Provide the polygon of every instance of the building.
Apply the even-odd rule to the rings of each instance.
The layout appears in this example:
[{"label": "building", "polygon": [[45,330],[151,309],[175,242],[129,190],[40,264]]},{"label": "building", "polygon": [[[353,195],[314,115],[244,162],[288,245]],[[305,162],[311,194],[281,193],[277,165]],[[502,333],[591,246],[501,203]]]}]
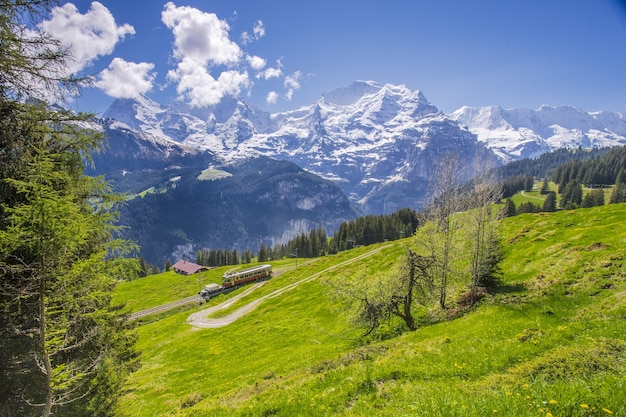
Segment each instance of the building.
[{"label": "building", "polygon": [[174,272],[184,275],[192,275],[198,272],[208,270],[209,268],[188,261],[182,260],[178,260],[173,266]]}]

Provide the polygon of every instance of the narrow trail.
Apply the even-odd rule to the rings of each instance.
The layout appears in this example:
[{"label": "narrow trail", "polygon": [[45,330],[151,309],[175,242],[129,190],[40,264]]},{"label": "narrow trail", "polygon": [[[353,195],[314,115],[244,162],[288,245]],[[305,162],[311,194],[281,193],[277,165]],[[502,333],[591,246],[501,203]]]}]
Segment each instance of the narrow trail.
[{"label": "narrow trail", "polygon": [[544,199],[543,198],[527,195],[526,195],[524,190],[522,190],[521,193],[521,195],[527,198],[536,199],[534,200],[544,201]]},{"label": "narrow trail", "polygon": [[339,268],[370,256],[390,246],[386,245],[367,252],[354,258],[350,259],[329,267],[308,277],[278,289],[247,304],[226,316],[218,318],[208,318],[209,315],[215,312],[229,307],[235,302],[267,282],[266,281],[256,284],[241,294],[220,304],[200,311],[192,314],[187,318],[187,323],[197,328],[218,328],[226,326],[254,310],[260,304],[264,301],[278,296],[297,287],[301,284],[309,282],[334,269]]}]

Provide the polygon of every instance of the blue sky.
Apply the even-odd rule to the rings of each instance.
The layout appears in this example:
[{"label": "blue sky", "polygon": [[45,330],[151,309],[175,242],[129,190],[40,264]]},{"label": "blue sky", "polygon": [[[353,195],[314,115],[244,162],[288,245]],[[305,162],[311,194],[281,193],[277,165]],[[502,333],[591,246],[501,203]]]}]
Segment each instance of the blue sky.
[{"label": "blue sky", "polygon": [[379,83],[403,84],[422,91],[432,104],[449,113],[464,105],[538,108],[542,105],[573,105],[588,111],[608,110],[626,113],[626,2],[613,0],[438,0],[390,0],[378,1],[326,0],[304,1],[280,0],[219,0],[207,1],[103,0],[96,2],[80,0],[65,4],[39,26],[62,39],[72,50],[76,59],[70,70],[95,76],[96,82],[73,106],[84,111],[104,112],[115,97],[129,97],[142,93],[163,104],[178,100],[197,106],[211,105],[225,95],[239,94],[250,103],[273,113],[310,104],[326,92],[345,86],[356,80],[373,80]]}]

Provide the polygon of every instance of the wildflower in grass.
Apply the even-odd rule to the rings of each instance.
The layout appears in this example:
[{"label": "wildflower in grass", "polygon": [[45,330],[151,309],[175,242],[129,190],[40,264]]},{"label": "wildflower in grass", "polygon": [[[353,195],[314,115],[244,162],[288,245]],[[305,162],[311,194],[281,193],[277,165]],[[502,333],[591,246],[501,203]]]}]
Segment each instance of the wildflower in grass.
[{"label": "wildflower in grass", "polygon": [[587,409],[589,408],[589,405],[585,403],[579,405],[582,407],[580,408]]},{"label": "wildflower in grass", "polygon": [[546,417],[553,417],[553,414],[549,412],[547,414],[546,412]]},{"label": "wildflower in grass", "polygon": [[552,399],[550,401],[549,399],[549,404],[556,404],[557,402],[556,400]]},{"label": "wildflower in grass", "polygon": [[613,414],[611,410],[604,408],[602,408],[602,412],[603,411],[608,414]]}]

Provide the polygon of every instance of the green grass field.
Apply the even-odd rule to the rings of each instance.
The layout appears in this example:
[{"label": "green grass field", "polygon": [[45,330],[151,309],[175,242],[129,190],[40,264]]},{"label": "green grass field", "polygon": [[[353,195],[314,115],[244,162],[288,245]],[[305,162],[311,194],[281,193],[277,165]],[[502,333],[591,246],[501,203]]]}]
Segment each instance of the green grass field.
[{"label": "green grass field", "polygon": [[[264,303],[231,325],[217,329],[195,329],[184,322],[191,311],[174,312],[137,328],[143,366],[130,378],[120,411],[127,416],[440,416],[591,416],[626,415],[626,204],[548,214],[523,215],[503,220],[501,230],[505,250],[500,287],[477,307],[456,319],[427,321],[416,331],[408,333],[399,321],[389,323],[377,338],[353,340],[359,332],[346,321],[341,307],[334,302],[324,282],[386,271],[399,261],[411,239],[363,248],[319,259],[279,275],[237,304],[241,304],[319,272],[319,277]],[[166,273],[126,283],[119,286],[115,301],[126,301],[133,312],[196,293],[199,279]],[[223,268],[206,272],[201,283],[219,282]],[[365,259],[331,268],[378,247],[380,251]]]}]

